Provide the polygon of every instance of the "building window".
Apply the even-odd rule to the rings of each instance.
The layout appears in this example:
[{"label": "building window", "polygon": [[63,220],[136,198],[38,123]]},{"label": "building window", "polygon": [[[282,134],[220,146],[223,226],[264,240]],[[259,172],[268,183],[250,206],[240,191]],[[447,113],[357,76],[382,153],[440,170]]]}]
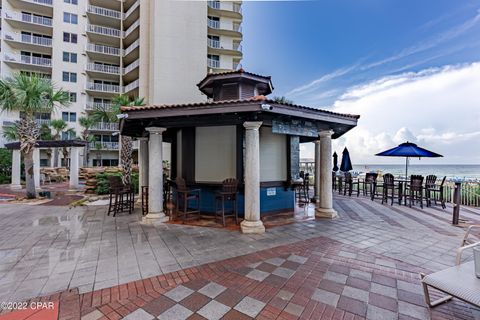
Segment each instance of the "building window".
[{"label": "building window", "polygon": [[77,43],[78,39],[78,38],[77,34],[65,32],[63,34],[63,41],[66,42],[73,43]]},{"label": "building window", "polygon": [[63,120],[67,122],[76,122],[76,112],[62,112],[62,120]]},{"label": "building window", "polygon": [[78,24],[78,17],[77,15],[72,13],[64,12],[64,17],[63,21],[67,23],[76,24]]},{"label": "building window", "polygon": [[77,102],[77,93],[73,92],[69,92],[69,101],[72,102]]},{"label": "building window", "polygon": [[64,3],[70,3],[68,4],[78,5],[78,0],[64,0]]},{"label": "building window", "polygon": [[71,131],[66,131],[68,132],[62,132],[62,140],[74,140],[76,137],[76,133]]},{"label": "building window", "polygon": [[77,63],[77,54],[75,53],[67,52],[63,52],[63,61],[66,62]]},{"label": "building window", "polygon": [[65,72],[64,70],[62,78],[64,82],[71,82],[76,83],[77,81],[77,74],[72,72]]}]

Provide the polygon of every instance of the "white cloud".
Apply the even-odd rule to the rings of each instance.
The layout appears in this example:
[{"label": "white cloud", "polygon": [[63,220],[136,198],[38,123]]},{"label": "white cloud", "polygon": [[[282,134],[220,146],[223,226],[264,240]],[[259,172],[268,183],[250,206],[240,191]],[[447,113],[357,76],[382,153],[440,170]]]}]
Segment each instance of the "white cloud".
[{"label": "white cloud", "polygon": [[[430,69],[415,73],[410,72],[392,77],[382,78],[362,86],[357,86],[347,91],[333,106],[334,111],[361,115],[357,127],[333,143],[334,150],[340,153],[347,146],[355,163],[401,163],[402,159],[375,157],[374,154],[397,145],[407,140],[415,142],[426,148],[443,155],[441,159],[424,159],[419,163],[480,163],[480,62],[470,64]],[[311,148],[307,148],[302,157],[314,156]]]}]

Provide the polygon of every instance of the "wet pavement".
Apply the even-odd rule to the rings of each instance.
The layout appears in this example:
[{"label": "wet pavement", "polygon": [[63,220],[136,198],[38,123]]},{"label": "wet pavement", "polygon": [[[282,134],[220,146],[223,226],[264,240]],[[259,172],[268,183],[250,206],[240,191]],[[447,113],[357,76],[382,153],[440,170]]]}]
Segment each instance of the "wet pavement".
[{"label": "wet pavement", "polygon": [[[180,274],[181,270],[195,270],[195,266],[267,250],[273,251],[282,246],[293,246],[300,241],[322,237],[338,246],[335,257],[356,260],[363,256],[373,257],[369,267],[373,269],[398,268],[398,262],[408,265],[412,274],[416,274],[418,268],[428,272],[453,265],[455,253],[464,230],[450,225],[451,207],[444,211],[437,207],[422,209],[384,205],[362,198],[335,197],[335,208],[340,212],[340,220],[315,220],[281,226],[270,229],[264,235],[244,235],[236,231],[167,224],[154,226],[141,223],[136,215],[122,215],[115,218],[106,216],[105,207],[81,207],[73,208],[50,206],[0,205],[0,301],[19,301],[68,289],[79,294],[103,291],[142,279],[151,283],[153,278],[164,275]],[[342,304],[338,305],[343,293],[333,293],[339,295],[335,306],[346,312],[349,305],[358,305],[357,300],[364,302],[365,313],[371,304],[364,294],[348,288]],[[473,222],[480,220],[480,216],[474,209],[462,210],[462,216]],[[302,303],[295,303],[287,309],[294,313],[300,313]],[[268,272],[281,278],[272,271],[258,270],[251,277],[262,277]],[[293,275],[287,266],[276,273]],[[172,289],[179,283],[174,281],[166,286]],[[94,312],[91,302],[86,311]],[[264,279],[254,279],[259,286]],[[287,303],[277,316],[287,308]],[[466,318],[472,318],[473,310]],[[313,259],[310,252],[306,258]],[[310,295],[307,300],[316,300]]]}]

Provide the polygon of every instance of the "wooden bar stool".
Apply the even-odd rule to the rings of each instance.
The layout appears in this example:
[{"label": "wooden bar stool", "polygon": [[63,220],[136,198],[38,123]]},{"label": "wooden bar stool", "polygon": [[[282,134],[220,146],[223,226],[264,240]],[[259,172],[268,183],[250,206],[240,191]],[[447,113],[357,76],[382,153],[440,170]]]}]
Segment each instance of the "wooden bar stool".
[{"label": "wooden bar stool", "polygon": [[[182,218],[183,222],[187,220],[194,219],[199,219],[200,217],[201,189],[188,189],[184,179],[178,176],[175,181],[176,183],[176,216]],[[189,208],[189,203],[193,202],[196,206]],[[195,214],[195,216],[191,216]]]},{"label": "wooden bar stool", "polygon": [[[234,217],[236,226],[238,224],[237,205],[237,197],[238,185],[237,180],[233,178],[228,178],[230,179],[225,179],[222,183],[222,189],[216,193],[215,199],[216,203],[215,220],[217,220],[217,216],[220,215],[224,227],[226,226],[225,217]],[[231,202],[232,206],[232,212],[225,212],[225,206],[226,202]]]}]

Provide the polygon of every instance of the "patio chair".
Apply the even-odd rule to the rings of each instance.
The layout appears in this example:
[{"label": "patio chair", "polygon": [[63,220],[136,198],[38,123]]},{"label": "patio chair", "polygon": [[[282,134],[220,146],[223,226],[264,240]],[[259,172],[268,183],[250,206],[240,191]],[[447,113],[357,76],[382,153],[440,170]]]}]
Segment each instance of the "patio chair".
[{"label": "patio chair", "polygon": [[[188,189],[184,179],[178,176],[175,181],[176,187],[176,217],[181,217],[183,222],[193,219],[199,219],[200,217],[201,189]],[[188,207],[192,203],[195,205],[192,207]],[[170,217],[173,219],[173,216]]]},{"label": "patio chair", "polygon": [[[215,216],[215,220],[217,220],[217,217],[220,216],[223,226],[226,227],[225,217],[234,217],[236,226],[238,222],[237,209],[237,198],[238,184],[236,179],[232,178],[227,178],[222,183],[222,189],[216,193],[215,199],[216,205]],[[226,212],[225,207],[226,203],[230,202],[232,207],[231,212]]]},{"label": "patio chair", "polygon": [[345,172],[344,177],[344,195],[346,195],[348,190],[349,197],[350,195],[351,197],[353,190],[353,186],[356,185],[357,187],[357,197],[359,196],[360,192],[360,185],[359,180],[354,181],[351,173],[349,172]]},{"label": "patio chair", "polygon": [[437,178],[436,175],[427,175],[425,178],[425,195],[426,203],[427,207],[429,207],[431,203],[430,200],[428,189],[435,186]]},{"label": "patio chair", "polygon": [[367,196],[370,192],[371,200],[374,200],[374,198],[377,193],[377,181],[378,174],[376,173],[366,173],[366,175],[365,179],[363,183],[363,196]]},{"label": "patio chair", "polygon": [[461,246],[463,246],[471,244],[476,242],[469,236],[472,234],[472,230],[477,228],[479,229],[479,233],[477,235],[477,240],[479,239],[480,235],[480,225],[470,225],[467,229],[463,239],[462,240]]},{"label": "patio chair", "polygon": [[[426,304],[430,307],[434,307],[450,300],[454,297],[480,308],[480,278],[476,277],[474,269],[474,262],[472,261],[461,263],[461,259],[462,253],[466,250],[476,246],[480,246],[480,242],[475,242],[468,240],[468,236],[473,228],[480,227],[480,225],[469,226],[462,242],[462,246],[457,250],[456,261],[456,266],[427,275],[420,273]],[[429,286],[446,294],[446,296],[431,302],[429,291]]]},{"label": "patio chair", "polygon": [[[396,189],[398,193],[399,203],[401,203],[401,190],[399,185],[395,183],[395,179],[393,175],[389,173],[383,175],[383,183],[381,184],[382,188],[382,205],[384,202],[388,203],[388,199],[390,196],[391,200],[391,205],[393,205],[395,196]],[[391,193],[389,196],[389,191],[391,191]]]},{"label": "patio chair", "polygon": [[332,172],[332,190],[337,190],[337,177],[336,172]]},{"label": "patio chair", "polygon": [[302,178],[302,183],[299,183],[295,184],[295,199],[299,202],[309,203],[308,195],[309,181],[309,173],[305,173],[304,171],[300,171],[300,175],[299,173],[300,178]]},{"label": "patio chair", "polygon": [[109,188],[109,206],[107,214],[108,215],[113,212],[113,216],[115,217],[117,213],[129,210],[128,211],[130,215],[133,212],[134,206],[134,189],[132,185],[126,187],[119,176],[108,176]]},{"label": "patio chair", "polygon": [[423,193],[424,189],[423,184],[424,177],[420,175],[412,175],[410,179],[410,183],[407,185],[406,190],[407,188],[406,194],[408,195],[409,201],[409,207],[413,206],[412,205],[412,202],[415,203],[415,201],[420,201],[420,206],[423,210]]},{"label": "patio chair", "polygon": [[446,209],[446,206],[444,198],[444,185],[446,180],[446,176],[444,176],[440,185],[433,184],[429,186],[427,185],[426,184],[426,189],[427,205],[431,205],[431,202],[432,196],[435,203],[436,206],[437,204],[437,199],[439,199],[442,207],[444,209]]}]

